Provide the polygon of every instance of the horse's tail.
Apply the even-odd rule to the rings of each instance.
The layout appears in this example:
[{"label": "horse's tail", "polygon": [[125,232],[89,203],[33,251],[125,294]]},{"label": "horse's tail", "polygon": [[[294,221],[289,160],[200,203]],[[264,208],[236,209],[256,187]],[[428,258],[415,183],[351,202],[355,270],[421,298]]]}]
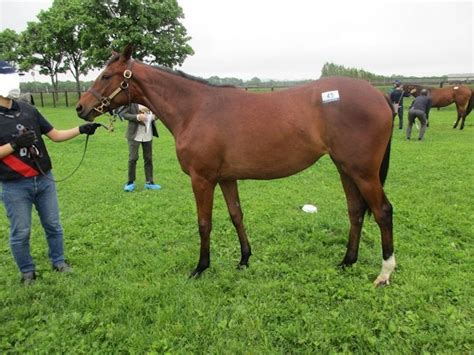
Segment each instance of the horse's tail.
[{"label": "horse's tail", "polygon": [[[384,97],[390,108],[392,113],[392,120],[395,118],[396,114],[398,113],[396,112],[395,111],[393,105],[391,102],[390,98],[385,94],[384,93]],[[393,121],[392,121],[392,125],[393,125]]]},{"label": "horse's tail", "polygon": [[[387,144],[384,155],[383,160],[382,160],[379,172],[379,178],[382,185],[383,186],[385,182],[388,175],[390,157],[391,145],[391,141],[393,132],[395,112],[392,104],[387,95],[384,95],[385,98],[387,103],[391,110],[392,114],[392,127],[391,134],[387,143]],[[372,211],[368,207],[367,209],[367,215],[370,216],[372,215]]]},{"label": "horse's tail", "polygon": [[391,146],[391,142],[392,136],[390,136],[385,152],[381,165],[379,173],[380,180],[382,184],[383,186],[384,184],[388,174]]},{"label": "horse's tail", "polygon": [[391,142],[393,130],[393,118],[395,117],[395,113],[393,107],[393,106],[387,96],[385,94],[385,98],[387,103],[391,110],[392,114],[392,132],[388,141],[387,145],[381,165],[379,173],[379,177],[382,184],[383,186],[384,184],[388,174],[391,146]]},{"label": "horse's tail", "polygon": [[474,90],[471,89],[471,96],[468,105],[466,109],[465,117],[467,117],[474,107]]}]

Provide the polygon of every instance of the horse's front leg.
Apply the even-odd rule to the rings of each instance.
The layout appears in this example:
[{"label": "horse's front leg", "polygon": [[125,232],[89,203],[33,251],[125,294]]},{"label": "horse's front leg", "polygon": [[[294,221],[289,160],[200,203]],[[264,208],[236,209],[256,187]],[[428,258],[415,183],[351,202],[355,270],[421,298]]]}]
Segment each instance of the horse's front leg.
[{"label": "horse's front leg", "polygon": [[210,235],[212,227],[212,216],[213,196],[216,183],[208,180],[200,176],[192,176],[192,186],[195,197],[197,209],[198,223],[201,244],[200,249],[200,255],[198,264],[195,270],[191,273],[190,277],[198,277],[203,271],[209,267],[210,263]]},{"label": "horse's front leg", "polygon": [[248,267],[248,261],[251,255],[251,250],[246,233],[243,221],[243,214],[241,209],[239,196],[238,192],[237,181],[223,181],[219,182],[222,191],[227,205],[230,217],[237,232],[240,243],[241,249],[241,259],[237,268]]}]

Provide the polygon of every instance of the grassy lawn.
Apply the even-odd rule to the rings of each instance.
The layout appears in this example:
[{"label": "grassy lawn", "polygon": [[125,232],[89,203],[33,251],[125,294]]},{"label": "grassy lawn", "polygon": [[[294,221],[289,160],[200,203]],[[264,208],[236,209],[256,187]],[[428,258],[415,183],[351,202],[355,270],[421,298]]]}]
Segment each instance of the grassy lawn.
[{"label": "grassy lawn", "polygon": [[[197,264],[199,245],[194,202],[189,177],[182,173],[176,158],[172,135],[160,124],[160,138],[154,141],[155,180],[164,187],[159,191],[143,191],[143,160],[138,163],[138,192],[127,194],[121,191],[127,175],[127,145],[124,135],[126,123],[116,122],[116,132],[109,133],[101,129],[90,140],[85,161],[74,177],[57,185],[68,260],[74,268],[72,276],[51,272],[43,231],[35,214],[31,245],[40,278],[32,287],[22,287],[8,244],[8,223],[2,206],[0,219],[0,352],[63,353],[248,353],[252,354],[297,353],[473,353],[473,281],[474,113],[467,119],[464,131],[451,129],[455,114],[454,106],[433,112],[425,141],[405,141],[403,131],[394,130],[390,170],[385,190],[394,207],[394,238],[398,267],[388,288],[374,289],[372,283],[380,270],[381,258],[380,233],[372,217],[365,220],[358,264],[343,272],[336,266],[344,256],[349,226],[344,195],[336,169],[326,156],[309,169],[289,178],[270,181],[242,181],[239,186],[247,230],[253,250],[249,269],[236,271],[241,250],[220,191],[216,190],[211,251],[211,266],[200,279],[188,281],[187,276]],[[80,162],[85,136],[72,141],[48,145],[57,179],[66,176]],[[72,108],[40,109],[57,128],[68,128],[81,123]],[[306,215],[301,209],[304,203],[316,204],[320,212]]]}]

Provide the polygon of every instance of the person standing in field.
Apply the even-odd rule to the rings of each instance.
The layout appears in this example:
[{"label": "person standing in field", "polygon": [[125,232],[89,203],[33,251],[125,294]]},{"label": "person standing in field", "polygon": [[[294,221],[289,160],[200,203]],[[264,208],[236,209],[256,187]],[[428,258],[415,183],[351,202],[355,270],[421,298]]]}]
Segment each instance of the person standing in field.
[{"label": "person standing in field", "polygon": [[128,180],[124,187],[124,192],[133,192],[136,187],[135,183],[136,175],[136,166],[139,156],[139,147],[142,146],[145,175],[145,181],[144,188],[148,190],[158,190],[162,187],[155,183],[153,177],[153,167],[152,144],[153,136],[158,137],[158,132],[155,124],[156,116],[146,107],[132,102],[131,104],[117,110],[117,114],[124,119],[128,121],[128,125],[126,133],[126,137],[128,141],[129,154],[128,167]]},{"label": "person standing in field", "polygon": [[409,140],[411,136],[412,127],[416,117],[419,119],[421,124],[418,140],[423,140],[424,136],[426,130],[429,117],[429,113],[431,106],[431,100],[426,89],[422,89],[419,96],[415,98],[411,105],[409,109],[408,116],[408,125],[406,133],[406,138]]},{"label": "person standing in field", "polygon": [[30,283],[37,278],[36,268],[30,253],[30,236],[33,204],[37,211],[46,236],[49,250],[48,255],[54,271],[68,273],[73,270],[65,261],[63,242],[63,230],[60,222],[58,202],[55,183],[51,172],[52,166],[42,135],[45,135],[54,142],[62,142],[73,138],[81,134],[92,135],[100,125],[90,123],[66,130],[56,130],[33,106],[18,100],[20,93],[19,76],[7,62],[0,61],[0,185],[1,197],[10,226],[10,246],[13,256],[20,271],[22,283]]},{"label": "person standing in field", "polygon": [[397,80],[394,84],[395,88],[394,89],[390,94],[390,100],[393,106],[394,110],[394,112],[398,114],[399,120],[399,129],[403,129],[403,99],[404,97],[408,97],[410,95],[404,93],[402,84],[398,81]]}]

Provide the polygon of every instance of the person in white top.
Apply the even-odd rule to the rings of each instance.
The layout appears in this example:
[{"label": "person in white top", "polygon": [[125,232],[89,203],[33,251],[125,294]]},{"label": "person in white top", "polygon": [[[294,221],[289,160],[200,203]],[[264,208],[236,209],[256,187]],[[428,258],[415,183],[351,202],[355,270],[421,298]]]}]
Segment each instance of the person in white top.
[{"label": "person in white top", "polygon": [[124,187],[124,191],[129,192],[133,192],[136,187],[135,183],[136,175],[136,166],[139,156],[139,147],[142,146],[144,162],[145,176],[145,183],[144,188],[150,190],[158,190],[162,187],[155,183],[153,177],[153,169],[152,142],[153,136],[158,137],[158,132],[155,123],[156,117],[147,107],[134,103],[117,110],[119,116],[128,121],[128,127],[126,133],[126,137],[128,141],[129,149],[128,174],[128,180]]}]

